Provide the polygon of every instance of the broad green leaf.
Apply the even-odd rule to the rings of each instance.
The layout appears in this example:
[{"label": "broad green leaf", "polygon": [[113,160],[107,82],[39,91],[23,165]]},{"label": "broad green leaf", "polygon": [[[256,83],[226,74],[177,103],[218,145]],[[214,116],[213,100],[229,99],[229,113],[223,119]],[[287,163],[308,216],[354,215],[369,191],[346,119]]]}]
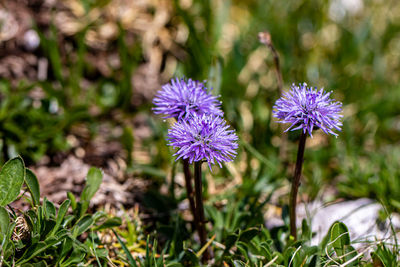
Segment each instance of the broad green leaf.
[{"label": "broad green leaf", "polygon": [[77,237],[89,229],[94,223],[94,221],[91,215],[86,215],[79,220],[74,227],[73,232],[73,236],[76,237]]},{"label": "broad green leaf", "polygon": [[238,241],[236,245],[237,248],[240,253],[245,257],[246,261],[249,261],[249,257],[248,253],[249,247],[248,249],[248,244],[240,241]]},{"label": "broad green leaf", "polygon": [[116,227],[121,225],[122,223],[122,222],[121,218],[117,217],[112,217],[114,218],[108,218],[105,222],[98,226],[93,229],[95,231],[99,231],[104,229]]},{"label": "broad green leaf", "polygon": [[101,184],[103,175],[101,170],[93,167],[89,169],[86,179],[86,185],[81,195],[81,200],[86,201],[90,201],[91,197],[92,198],[99,188]]},{"label": "broad green leaf", "polygon": [[6,162],[0,172],[0,206],[4,206],[10,203],[15,200],[18,196],[20,192],[22,185],[24,181],[25,174],[25,170],[24,163],[21,157],[16,157]]},{"label": "broad green leaf", "polygon": [[82,263],[84,258],[86,254],[84,250],[83,250],[75,244],[74,243],[73,248],[71,255],[68,256],[66,261],[59,265],[62,266],[76,266],[72,264],[81,263]]},{"label": "broad green leaf", "polygon": [[[8,244],[7,242],[3,248],[4,253],[3,256],[4,254],[4,259],[14,258],[13,257],[13,256],[15,252],[16,248],[14,243],[12,242],[8,242]],[[10,266],[12,265],[7,265]]]},{"label": "broad green leaf", "polygon": [[44,226],[41,233],[40,232],[41,238],[41,240],[50,234],[53,230],[56,224],[56,223],[55,219],[48,219],[50,220],[45,220],[41,223],[43,224],[42,227]]},{"label": "broad green leaf", "polygon": [[355,266],[359,266],[359,258],[358,260],[354,260],[351,262],[348,261],[352,260],[357,254],[357,252],[353,246],[349,245],[347,247],[347,244],[344,248],[344,253],[346,256],[344,257],[344,261],[345,263],[348,262],[347,265],[345,265],[350,267]]},{"label": "broad green leaf", "polygon": [[8,213],[5,208],[1,207],[0,208],[0,243],[1,245],[2,239],[3,237],[7,235],[10,223],[10,219]]},{"label": "broad green leaf", "polygon": [[26,169],[25,182],[29,190],[32,197],[33,202],[35,206],[39,205],[40,203],[40,189],[39,184],[37,178],[33,172],[29,169]]},{"label": "broad green leaf", "polygon": [[20,259],[21,260],[17,261],[17,265],[19,265],[27,262],[34,257],[39,254],[46,250],[48,248],[54,245],[59,242],[59,240],[55,238],[50,238],[45,241],[41,241],[32,246],[29,247],[29,248]]},{"label": "broad green leaf", "polygon": [[340,222],[336,222],[332,225],[330,233],[330,242],[336,253],[339,257],[345,254],[346,252],[346,247],[350,245],[350,238],[349,234],[348,229],[344,223]]},{"label": "broad green leaf", "polygon": [[300,253],[295,246],[291,246],[284,251],[285,265],[286,266],[300,266],[302,261],[302,259]]},{"label": "broad green leaf", "polygon": [[64,228],[68,226],[75,218],[75,216],[73,215],[66,215],[65,218],[62,223],[62,227],[64,227]]},{"label": "broad green leaf", "polygon": [[396,258],[396,252],[392,252],[386,248],[384,244],[378,244],[377,250],[372,253],[371,254],[374,264],[374,266],[393,267],[397,266],[398,262]]},{"label": "broad green leaf", "polygon": [[46,198],[44,200],[44,209],[45,215],[47,219],[52,218],[50,219],[55,219],[56,213],[56,209],[54,204]]},{"label": "broad green leaf", "polygon": [[36,213],[32,210],[28,210],[24,215],[25,219],[28,224],[31,230],[32,228],[34,232],[36,229],[38,229],[36,224],[37,218],[37,217]]},{"label": "broad green leaf", "polygon": [[61,205],[58,212],[56,220],[56,224],[53,229],[51,235],[53,235],[57,231],[61,224],[65,215],[67,212],[71,202],[69,199],[66,199]]},{"label": "broad green leaf", "polygon": [[227,254],[231,248],[232,247],[233,247],[238,239],[238,234],[234,233],[230,234],[229,234],[226,239],[225,244],[225,248],[224,253]]},{"label": "broad green leaf", "polygon": [[87,200],[81,200],[81,201],[77,203],[77,209],[79,212],[78,214],[79,218],[80,218],[85,215],[86,212],[89,206],[90,202]]},{"label": "broad green leaf", "polygon": [[260,229],[256,227],[251,227],[253,228],[249,228],[241,232],[239,237],[239,241],[247,243],[251,241],[251,239],[252,239],[262,231]]},{"label": "broad green leaf", "polygon": [[92,217],[95,222],[96,222],[103,218],[107,218],[107,214],[103,211],[98,211],[94,213]]},{"label": "broad green leaf", "polygon": [[306,219],[303,219],[302,222],[302,228],[301,239],[304,240],[311,240],[312,236],[312,231],[308,224]]},{"label": "broad green leaf", "polygon": [[77,206],[76,198],[75,197],[72,192],[67,192],[67,196],[68,198],[71,202],[71,206],[73,210],[76,210]]},{"label": "broad green leaf", "polygon": [[264,242],[260,244],[261,253],[265,258],[267,261],[271,261],[272,259],[271,249],[269,245],[265,242]]},{"label": "broad green leaf", "polygon": [[71,237],[69,236],[67,236],[64,240],[61,245],[61,249],[59,249],[60,253],[59,254],[59,261],[62,261],[63,259],[71,249],[73,245],[73,241]]}]

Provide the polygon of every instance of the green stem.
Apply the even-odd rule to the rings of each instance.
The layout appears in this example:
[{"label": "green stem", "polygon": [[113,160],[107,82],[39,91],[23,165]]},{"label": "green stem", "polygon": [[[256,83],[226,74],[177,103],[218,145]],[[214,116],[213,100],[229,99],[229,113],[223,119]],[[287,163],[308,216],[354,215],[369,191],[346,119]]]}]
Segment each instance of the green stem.
[{"label": "green stem", "polygon": [[300,184],[301,173],[302,171],[302,167],[304,159],[304,154],[307,134],[302,131],[300,137],[298,150],[296,163],[294,175],[292,183],[290,199],[290,232],[291,236],[293,236],[295,241],[297,239],[296,222],[296,210],[297,198],[298,188]]}]

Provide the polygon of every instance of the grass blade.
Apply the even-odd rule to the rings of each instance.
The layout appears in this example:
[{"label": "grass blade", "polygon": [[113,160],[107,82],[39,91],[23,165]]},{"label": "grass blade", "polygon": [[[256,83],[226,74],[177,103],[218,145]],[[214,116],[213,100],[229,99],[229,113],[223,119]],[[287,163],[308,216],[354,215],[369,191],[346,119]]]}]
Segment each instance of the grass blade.
[{"label": "grass blade", "polygon": [[121,240],[119,236],[116,232],[115,230],[112,230],[115,235],[117,238],[117,239],[124,251],[127,256],[128,262],[129,260],[129,265],[132,267],[138,267],[128,248],[126,247],[125,243]]}]

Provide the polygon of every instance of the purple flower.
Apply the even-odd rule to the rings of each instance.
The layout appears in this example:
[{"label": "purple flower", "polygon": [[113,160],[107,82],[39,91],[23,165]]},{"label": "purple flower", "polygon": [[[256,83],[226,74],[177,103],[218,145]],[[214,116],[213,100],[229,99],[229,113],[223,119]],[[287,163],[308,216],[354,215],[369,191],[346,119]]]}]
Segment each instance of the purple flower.
[{"label": "purple flower", "polygon": [[342,110],[342,103],[330,99],[331,92],[324,93],[323,89],[318,91],[317,88],[307,87],[306,82],[297,86],[293,84],[289,92],[283,94],[283,96],[276,101],[273,113],[274,117],[279,119],[278,123],[289,123],[293,124],[285,131],[292,130],[303,129],[304,133],[308,132],[312,138],[312,130],[316,127],[320,128],[327,134],[331,134],[337,136],[337,134],[333,132],[334,128],[340,132],[342,124],[340,120],[343,116],[340,114]]},{"label": "purple flower", "polygon": [[219,107],[221,103],[218,98],[207,91],[207,89],[203,83],[189,79],[188,80],[175,78],[177,79],[172,79],[170,83],[163,85],[161,90],[159,90],[153,100],[153,104],[157,107],[152,108],[155,114],[163,114],[165,118],[175,118],[179,120],[183,118],[187,118],[195,114],[199,115],[204,114],[212,114],[222,116],[223,114]]},{"label": "purple flower", "polygon": [[190,163],[206,160],[211,170],[211,164],[215,164],[218,163],[220,167],[222,167],[221,162],[227,162],[231,161],[235,158],[238,145],[236,142],[238,138],[234,130],[228,130],[229,127],[224,119],[218,116],[212,115],[198,115],[194,114],[190,119],[177,121],[168,132],[168,137],[169,145],[179,150],[173,155],[177,157],[176,161],[181,158],[188,159]]}]

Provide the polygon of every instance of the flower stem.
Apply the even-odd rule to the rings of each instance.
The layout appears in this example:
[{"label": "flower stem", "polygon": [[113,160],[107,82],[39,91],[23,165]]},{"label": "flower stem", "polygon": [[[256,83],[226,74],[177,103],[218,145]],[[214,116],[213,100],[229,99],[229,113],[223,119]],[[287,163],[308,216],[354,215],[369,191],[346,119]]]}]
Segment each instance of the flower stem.
[{"label": "flower stem", "polygon": [[189,160],[184,158],[183,163],[183,169],[184,173],[185,183],[187,194],[187,199],[188,197],[190,209],[193,217],[195,227],[199,232],[199,227],[197,218],[195,217],[197,216],[195,206],[194,193],[192,185],[192,175],[190,169]]},{"label": "flower stem", "polygon": [[278,91],[279,95],[281,95],[283,90],[283,83],[282,74],[280,66],[280,62],[279,55],[272,42],[271,34],[269,32],[265,31],[266,32],[259,32],[258,36],[261,43],[265,45],[269,48],[273,55],[275,69],[278,86]]},{"label": "flower stem", "polygon": [[[206,230],[205,225],[205,220],[203,203],[202,194],[202,174],[201,167],[202,161],[197,161],[199,162],[195,162],[195,170],[194,174],[195,184],[196,208],[196,218],[198,221],[199,228],[198,230],[201,246],[202,247],[206,244],[207,240]],[[209,254],[207,248],[204,252],[203,256],[203,260],[206,261],[209,259]]]},{"label": "flower stem", "polygon": [[296,163],[294,175],[292,182],[291,192],[290,199],[290,232],[291,236],[293,236],[295,241],[297,239],[296,222],[296,210],[297,198],[298,188],[300,184],[301,173],[302,171],[302,167],[304,159],[304,153],[306,141],[306,135],[307,134],[302,131],[301,130],[301,135],[300,137],[298,150]]},{"label": "flower stem", "polygon": [[[275,48],[272,41],[272,37],[270,33],[266,31],[262,32],[259,32],[258,37],[259,37],[259,41],[267,47],[268,47],[271,52],[273,56],[275,71],[277,81],[278,89],[278,96],[281,96],[283,91],[283,82],[282,73],[280,65],[280,60],[278,52]],[[287,163],[287,141],[288,143],[287,133],[285,133],[281,135],[281,143],[279,147],[279,157],[284,164],[285,166]],[[280,129],[282,126],[281,124]]]}]

